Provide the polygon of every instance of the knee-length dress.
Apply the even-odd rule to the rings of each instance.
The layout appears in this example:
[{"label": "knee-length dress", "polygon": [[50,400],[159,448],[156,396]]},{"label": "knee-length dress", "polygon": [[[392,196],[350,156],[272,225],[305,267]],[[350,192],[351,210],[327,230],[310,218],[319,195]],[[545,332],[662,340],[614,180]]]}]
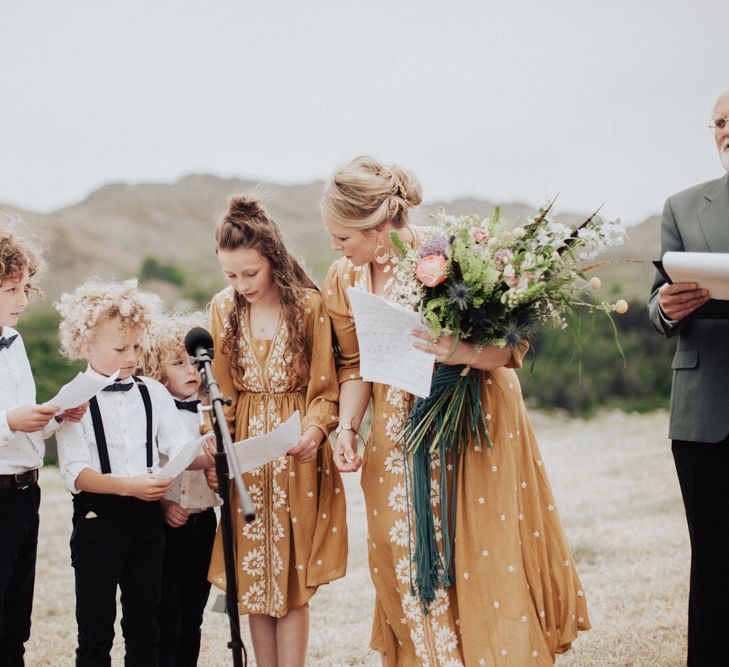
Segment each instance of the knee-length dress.
[{"label": "knee-length dress", "polygon": [[[567,650],[579,630],[589,629],[586,601],[559,518],[537,442],[523,402],[519,381],[512,368],[501,368],[481,375],[481,392],[494,449],[471,447],[465,452],[448,458],[449,479],[456,465],[457,514],[455,524],[454,585],[439,589],[426,614],[411,585],[414,536],[410,495],[399,434],[411,404],[411,397],[395,387],[373,384],[371,433],[365,447],[361,478],[367,512],[369,567],[376,594],[371,647],[387,655],[389,665],[442,667],[510,665],[516,667],[554,664],[555,654]],[[359,355],[355,330],[346,290],[350,285],[371,291],[370,266],[355,267],[344,257],[331,267],[322,293],[334,327],[339,381],[359,378]],[[437,455],[431,460],[435,525],[439,531],[439,460]],[[520,366],[520,355],[516,351],[512,365]],[[442,555],[442,535],[438,534],[439,549]]]},{"label": "knee-length dress", "polygon": [[[241,614],[261,614],[281,618],[291,609],[304,606],[320,585],[344,576],[347,558],[347,532],[345,497],[340,474],[333,464],[331,448],[326,439],[314,462],[303,464],[286,455],[243,475],[257,514],[254,522],[247,524],[238,510],[236,487],[231,483],[231,505],[233,509],[239,610]],[[337,422],[338,385],[332,350],[331,324],[318,292],[307,289],[301,305],[308,349],[312,352],[308,377],[292,378],[291,354],[287,347],[288,329],[282,318],[271,341],[254,338],[247,316],[240,317],[239,363],[243,370],[242,379],[231,370],[229,357],[221,349],[231,310],[235,307],[233,291],[227,288],[215,296],[211,305],[211,328],[215,349],[213,371],[223,395],[234,399],[226,411],[229,428],[236,441],[271,431],[297,411],[301,414],[302,432],[312,425],[318,427],[327,437]],[[225,590],[225,575],[221,530],[219,526],[209,569],[209,579],[213,585]]]}]

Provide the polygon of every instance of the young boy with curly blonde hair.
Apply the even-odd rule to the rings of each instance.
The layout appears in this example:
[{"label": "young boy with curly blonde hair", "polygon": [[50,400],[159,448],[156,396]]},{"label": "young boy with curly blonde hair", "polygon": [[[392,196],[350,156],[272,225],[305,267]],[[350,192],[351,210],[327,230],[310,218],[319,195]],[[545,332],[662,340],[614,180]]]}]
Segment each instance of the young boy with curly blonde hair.
[{"label": "young boy with curly blonde hair", "polygon": [[59,410],[55,406],[36,405],[36,387],[21,335],[13,328],[27,305],[31,294],[41,292],[32,284],[42,266],[42,257],[36,243],[28,237],[19,221],[0,223],[0,665],[23,665],[24,644],[30,635],[39,521],[40,490],[37,483],[39,468],[43,465],[44,441],[58,426],[61,419],[80,419],[85,405],[53,418]]},{"label": "young boy with curly blonde hair", "polygon": [[[161,600],[158,617],[160,626],[159,667],[179,667],[183,665],[196,665],[199,653],[204,610],[210,590],[207,574],[216,530],[216,520],[214,508],[218,503],[215,493],[208,487],[204,472],[200,470],[187,470],[175,479],[161,502],[165,520],[165,543]],[[199,416],[201,376],[184,347],[184,336],[195,326],[207,327],[207,318],[203,313],[189,314],[178,313],[155,318],[143,350],[140,368],[143,375],[160,381],[170,393],[192,437],[198,436],[203,428]]]},{"label": "young boy with curly blonde hair", "polygon": [[[78,634],[76,665],[108,665],[113,641],[117,586],[121,589],[123,631],[126,651],[125,663],[140,667],[158,665],[158,633],[157,610],[160,600],[164,538],[162,509],[159,501],[170,488],[170,479],[157,479],[152,472],[158,467],[160,454],[172,458],[192,439],[167,389],[155,379],[133,376],[153,317],[159,311],[158,297],[138,291],[135,279],[120,283],[91,279],[70,294],[64,294],[55,305],[63,317],[59,329],[62,351],[70,359],[87,359],[87,375],[107,378],[119,370],[118,379],[90,401],[90,410],[80,423],[61,426],[58,432],[59,468],[67,488],[73,494],[74,506],[71,554],[75,573]],[[203,454],[197,467],[204,467],[206,460]]]}]

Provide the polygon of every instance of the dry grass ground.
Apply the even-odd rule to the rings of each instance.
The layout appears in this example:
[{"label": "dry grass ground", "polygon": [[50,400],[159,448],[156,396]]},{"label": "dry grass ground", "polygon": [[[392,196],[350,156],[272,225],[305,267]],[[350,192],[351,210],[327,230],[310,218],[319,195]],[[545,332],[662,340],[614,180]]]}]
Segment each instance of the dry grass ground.
[{"label": "dry grass ground", "polygon": [[[587,422],[536,414],[534,419],[542,450],[588,598],[594,628],[580,637],[571,652],[557,659],[557,667],[630,666],[672,667],[683,664],[689,554],[687,532],[669,446],[665,438],[667,418],[663,413],[641,416],[610,412]],[[32,639],[28,646],[28,664],[33,667],[73,665],[75,634],[73,578],[68,549],[71,504],[55,469],[47,469],[41,478],[44,494]],[[312,603],[312,629],[308,664],[318,666],[379,665],[379,659],[368,650],[372,596],[366,561],[366,532],[361,493],[356,477],[349,477],[347,481],[350,536],[349,572],[346,578],[320,590]],[[224,614],[206,612],[200,665],[217,666],[231,664],[226,646],[228,626]],[[124,664],[121,634],[117,629],[113,664]],[[245,621],[244,635],[250,648]]]}]

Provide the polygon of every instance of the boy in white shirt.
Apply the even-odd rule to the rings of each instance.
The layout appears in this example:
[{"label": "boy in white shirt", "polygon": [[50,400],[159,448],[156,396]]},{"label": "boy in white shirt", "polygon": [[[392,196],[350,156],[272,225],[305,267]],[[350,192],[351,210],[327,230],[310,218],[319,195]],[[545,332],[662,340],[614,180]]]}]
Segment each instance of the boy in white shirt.
[{"label": "boy in white shirt", "polygon": [[[152,474],[159,465],[160,453],[172,458],[192,439],[168,391],[156,380],[133,376],[153,314],[157,311],[158,297],[138,291],[135,279],[117,284],[92,278],[71,294],[64,294],[55,305],[63,317],[59,327],[62,352],[70,359],[86,359],[89,363],[86,374],[107,377],[119,371],[118,380],[90,400],[90,409],[80,423],[61,426],[57,435],[60,471],[68,490],[75,496],[71,553],[75,573],[78,640],[75,665],[109,665],[114,633],[117,585],[121,589],[123,631],[126,651],[125,664],[140,667],[158,665],[158,637],[157,608],[160,600],[164,535],[160,498],[169,490],[171,479],[159,480]],[[201,454],[196,465],[203,468],[208,460]]]},{"label": "boy in white shirt", "polygon": [[[215,493],[209,488],[203,470],[187,470],[175,479],[161,502],[165,519],[165,545],[161,601],[158,616],[160,627],[160,667],[195,667],[199,653],[203,615],[210,589],[207,575],[216,529],[215,507],[218,503]],[[143,352],[140,368],[143,375],[159,380],[169,391],[192,437],[198,436],[203,428],[199,413],[201,381],[199,370],[192,364],[184,346],[185,335],[195,326],[206,326],[207,318],[201,313],[195,315],[179,314],[155,318]]]},{"label": "boy in white shirt", "polygon": [[53,418],[59,410],[54,406],[36,405],[36,388],[22,338],[13,327],[28,303],[31,292],[39,292],[31,283],[41,267],[41,254],[31,240],[23,237],[22,229],[17,225],[0,228],[0,667],[23,665],[24,645],[30,633],[39,522],[38,511],[41,496],[37,481],[45,450],[43,439],[54,431],[62,418],[79,420],[85,409],[85,405]]}]

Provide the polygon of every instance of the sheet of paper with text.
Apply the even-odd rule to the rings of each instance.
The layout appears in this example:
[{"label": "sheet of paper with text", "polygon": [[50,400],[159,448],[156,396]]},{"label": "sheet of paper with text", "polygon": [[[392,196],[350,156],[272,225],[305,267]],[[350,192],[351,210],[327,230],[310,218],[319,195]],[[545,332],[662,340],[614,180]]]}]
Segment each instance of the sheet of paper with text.
[{"label": "sheet of paper with text", "polygon": [[347,291],[353,312],[360,355],[360,373],[364,380],[395,386],[422,398],[429,396],[435,360],[435,356],[414,348],[412,343],[416,340],[410,332],[416,329],[426,330],[422,318],[418,313],[392,303],[381,297],[359,289],[350,287]]}]

